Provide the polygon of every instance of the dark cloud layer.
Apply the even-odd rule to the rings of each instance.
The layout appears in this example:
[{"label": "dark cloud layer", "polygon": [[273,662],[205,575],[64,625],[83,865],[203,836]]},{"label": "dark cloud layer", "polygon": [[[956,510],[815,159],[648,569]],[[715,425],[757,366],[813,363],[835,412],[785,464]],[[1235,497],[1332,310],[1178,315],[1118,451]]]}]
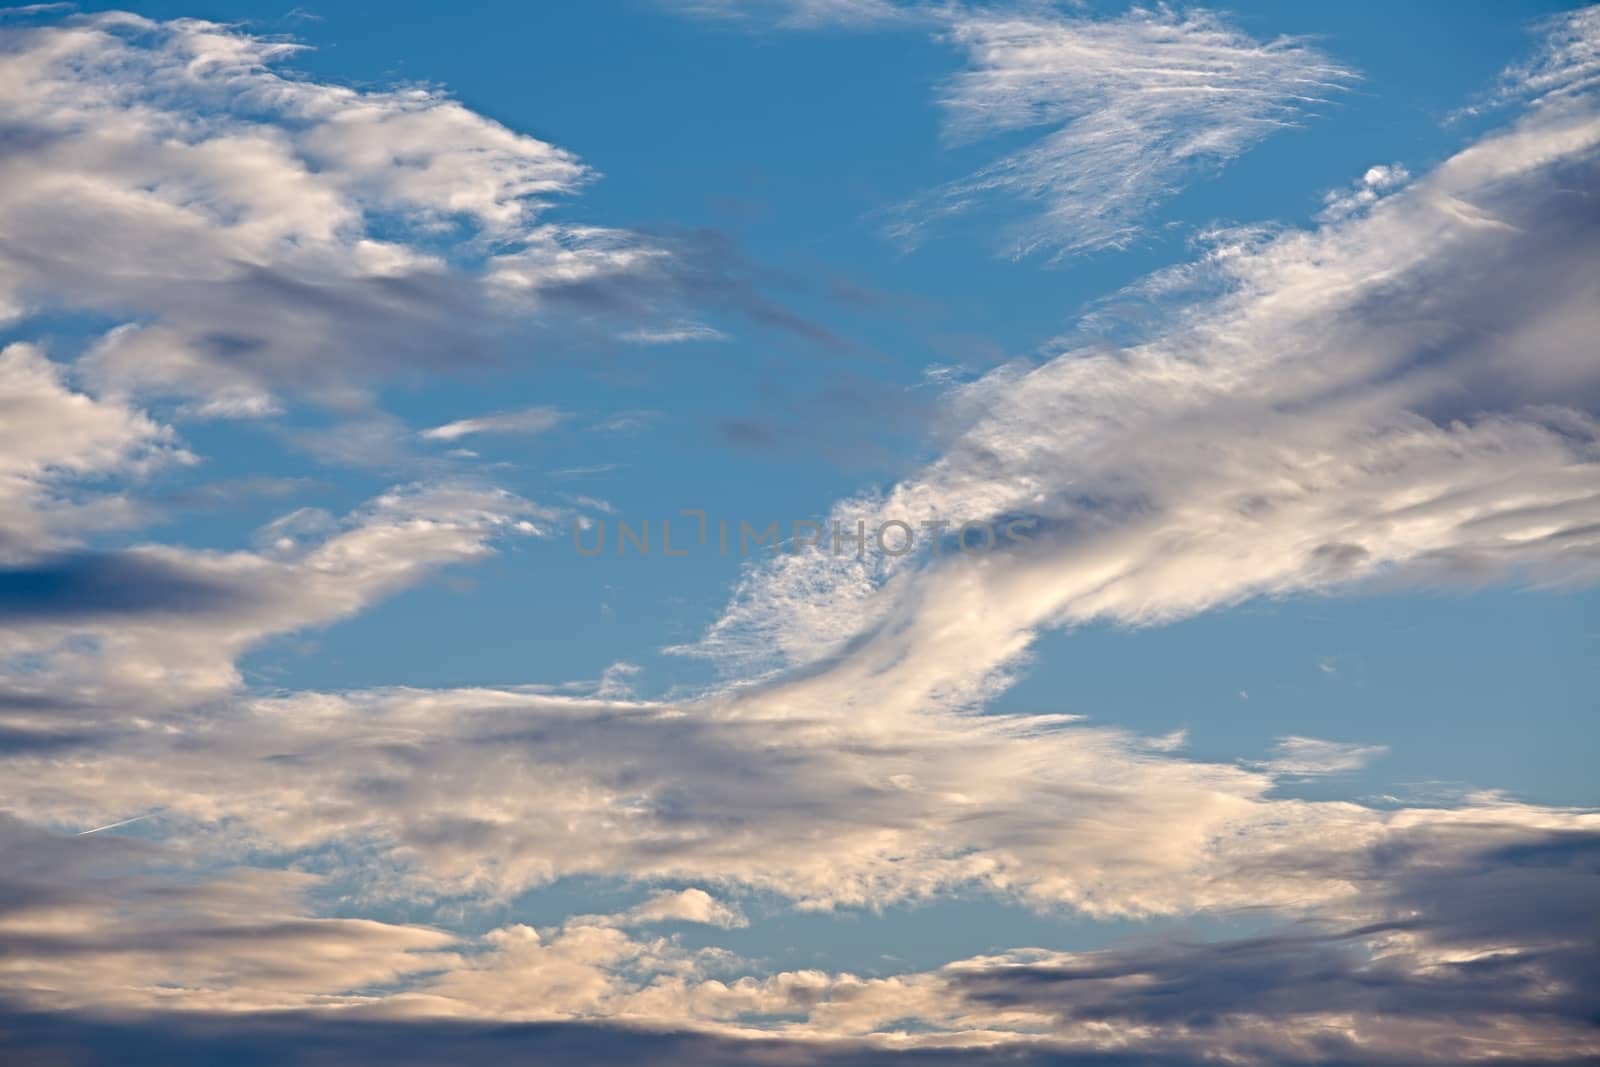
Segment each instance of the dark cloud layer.
[{"label": "dark cloud layer", "polygon": [[[632,1065],[659,1067],[951,1067],[966,1064],[1002,1064],[1014,1067],[1195,1067],[1216,1062],[1188,1054],[1058,1052],[1046,1049],[889,1050],[856,1044],[746,1040],[581,1023],[499,1025],[475,1023],[356,1020],[293,1013],[247,1017],[193,1014],[159,1017],[111,1018],[77,1014],[0,1009],[0,1052],[32,1067],[124,1067],[129,1064],[162,1064],[171,1067],[377,1067],[454,1067],[465,1064],[538,1065],[542,1067],[592,1067]],[[1402,1067],[1415,1061],[1370,1059],[1329,1049],[1331,1055],[1317,1061],[1326,1067]],[[1541,1067],[1569,1061],[1513,1058],[1496,1061],[1498,1067]]]},{"label": "dark cloud layer", "polygon": [[[1401,835],[1368,853],[1342,857],[1337,865],[1354,880],[1374,886],[1373,922],[1333,929],[1327,923],[1262,936],[1201,944],[1167,943],[1081,955],[1062,962],[1014,963],[955,972],[955,982],[967,996],[998,1008],[1040,1010],[1067,1022],[1109,1023],[1119,1027],[1180,1027],[1208,1046],[1258,1056],[1267,1050],[1251,1047],[1249,1020],[1273,1020],[1285,1030],[1292,1020],[1316,1017],[1360,1019],[1360,1039],[1405,1032],[1419,1025],[1466,1023],[1498,1018],[1530,1041],[1588,1032],[1592,1045],[1600,1036],[1600,832],[1533,832],[1467,825]],[[1355,1059],[1359,1044],[1353,1034],[1327,1038],[1315,1059]],[[1481,1031],[1456,1047],[1418,1048],[1417,1061],[1465,1059]],[[1282,1050],[1266,1058],[1282,1063]]]},{"label": "dark cloud layer", "polygon": [[61,621],[113,616],[129,617],[165,613],[192,615],[220,612],[243,606],[249,598],[244,590],[227,583],[208,580],[166,562],[133,552],[111,553],[86,551],[59,555],[21,565],[0,567],[0,622]]}]

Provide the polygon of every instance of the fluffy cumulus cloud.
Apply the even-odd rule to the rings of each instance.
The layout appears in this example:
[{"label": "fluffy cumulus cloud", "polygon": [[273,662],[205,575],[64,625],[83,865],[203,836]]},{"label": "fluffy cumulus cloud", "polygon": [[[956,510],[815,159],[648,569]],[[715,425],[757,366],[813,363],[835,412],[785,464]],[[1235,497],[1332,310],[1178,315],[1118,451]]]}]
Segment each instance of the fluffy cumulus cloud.
[{"label": "fluffy cumulus cloud", "polygon": [[[29,344],[0,350],[0,1004],[0,1047],[30,1062],[233,1060],[418,1063],[496,1056],[556,1063],[957,1063],[992,1054],[1017,1063],[1546,1063],[1594,1058],[1599,815],[1474,794],[1450,808],[1299,799],[1282,785],[1380,759],[1380,745],[1290,736],[1262,763],[1187,759],[1180,743],[1050,715],[979,714],[1045,628],[1102,619],[1152,625],[1252,597],[1378,582],[1591,581],[1600,573],[1596,250],[1600,226],[1589,199],[1600,165],[1591,12],[1552,25],[1549,50],[1514,77],[1528,103],[1521,116],[1416,178],[1380,164],[1335,198],[1317,229],[1221,232],[1198,262],[1153,276],[1129,294],[1156,302],[1158,325],[1117,350],[1068,346],[1039,366],[1003,368],[956,391],[957,428],[943,457],[885,492],[840,503],[839,524],[1022,522],[1030,537],[999,551],[781,555],[749,570],[725,615],[696,647],[729,670],[726,683],[668,701],[633,697],[627,662],[593,685],[263,693],[241,684],[237,659],[268,637],[341,620],[432,573],[569,518],[483,484],[432,482],[393,489],[344,516],[297,510],[259,530],[252,549],[91,548],[85,531],[134,518],[119,492],[84,485],[188,460],[173,432],[135,406],[142,392],[174,389],[211,414],[265,412],[287,388],[345,389],[324,358],[333,336],[358,360],[431,359],[428,330],[479,300],[523,300],[562,280],[580,288],[652,254],[614,233],[551,229],[544,205],[586,175],[567,153],[490,123],[431,91],[356,93],[273,74],[289,47],[208,25],[98,15],[12,31],[0,59],[5,114],[0,291],[14,317],[48,306],[129,316],[69,370]],[[1250,44],[1203,16],[1137,13],[1106,24],[945,10],[976,67],[952,89],[956,112],[1053,132],[982,179],[1042,197],[1064,247],[1114,244],[1186,166],[1231,155],[1342,76],[1299,44]],[[1095,919],[1250,915],[1252,932],[1197,942],[1160,937],[1074,954],[1025,946],[885,976],[775,967],[703,945],[760,921],[754,905],[815,911],[878,908],[959,893]],[[640,896],[606,913],[505,917],[522,894],[566,878],[630,884]],[[423,431],[435,441],[549,429],[561,412],[537,407],[467,418]],[[1129,151],[1143,161],[1109,206],[1032,168],[1118,166]],[[1166,110],[1142,111],[1119,66],[1145,52],[1169,56]],[[352,313],[375,333],[329,331]],[[1212,106],[1189,89],[1220,77]]]},{"label": "fluffy cumulus cloud", "polygon": [[729,927],[746,926],[748,921],[738,909],[718,900],[703,889],[691,888],[676,892],[668,891],[659,892],[628,913],[626,918],[633,923],[684,922]]},{"label": "fluffy cumulus cloud", "polygon": [[98,400],[71,389],[62,371],[36,345],[17,343],[0,348],[0,516],[0,560],[9,561],[65,542],[89,530],[135,521],[138,508],[125,494],[85,491],[85,483],[112,475],[135,476],[152,468],[189,459],[170,431],[136,409],[114,399]]}]

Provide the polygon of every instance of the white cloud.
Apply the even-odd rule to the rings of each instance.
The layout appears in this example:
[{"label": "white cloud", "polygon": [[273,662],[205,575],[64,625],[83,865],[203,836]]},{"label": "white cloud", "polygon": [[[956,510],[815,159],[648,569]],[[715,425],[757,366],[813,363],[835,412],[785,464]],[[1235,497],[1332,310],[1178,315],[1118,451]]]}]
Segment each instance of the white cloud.
[{"label": "white cloud", "polygon": [[1260,766],[1270,773],[1287,776],[1332,775],[1360,770],[1373,760],[1386,754],[1389,748],[1381,745],[1361,745],[1297,736],[1288,736],[1276,740],[1273,758]]},{"label": "white cloud", "polygon": [[[437,1018],[491,1022],[585,1020],[590,1041],[599,1022],[734,1036],[794,1038],[784,1062],[836,1062],[835,1041],[867,1039],[854,1049],[1035,1049],[1050,1062],[1067,1055],[1119,1055],[1154,1064],[1194,1062],[1198,1051],[1244,1062],[1319,1061],[1338,1050],[1341,1063],[1574,1061],[1592,1053],[1590,947],[1572,923],[1594,913],[1583,857],[1594,849],[1595,825],[1549,832],[1504,811],[1492,823],[1477,809],[1455,826],[1438,819],[1396,828],[1370,847],[1332,852],[1316,840],[1298,858],[1361,884],[1348,907],[1314,922],[1210,942],[1151,936],[1087,953],[1022,948],[882,978],[812,969],[754,975],[732,954],[631,935],[612,916],[578,916],[542,930],[517,922],[468,940],[423,926],[307,916],[301,899],[319,880],[300,873],[238,869],[199,877],[163,869],[175,856],[123,838],[65,839],[0,820],[0,842],[29,861],[0,873],[0,928],[13,939],[5,970],[11,995],[34,1007],[227,1013],[230,1028],[248,1025],[246,1011],[314,1009],[387,1020]],[[1505,909],[1508,892],[1528,907]]]},{"label": "white cloud", "polygon": [[[544,532],[557,516],[502,491],[461,484],[396,488],[342,521],[305,508],[262,531],[260,552],[218,552],[149,545],[118,552],[32,560],[18,566],[70,578],[72,595],[0,618],[0,685],[31,691],[45,690],[82,707],[81,714],[103,725],[168,712],[225,694],[241,682],[234,661],[266,637],[335,622],[443,567],[483,558],[495,537]],[[61,717],[4,716],[11,728],[55,730],[84,723]]]},{"label": "white cloud", "polygon": [[[168,713],[62,759],[26,749],[4,760],[15,813],[33,822],[77,830],[159,809],[165,839],[194,852],[256,857],[360,856],[340,871],[361,898],[507,900],[528,889],[573,876],[740,887],[778,895],[802,908],[869,907],[974,890],[1097,917],[1173,915],[1254,907],[1300,913],[1357,908],[1360,892],[1335,861],[1414,828],[1467,823],[1559,831],[1585,828],[1593,817],[1479,799],[1458,812],[1416,808],[1390,811],[1272,797],[1273,773],[1179,759],[1169,745],[1048,717],[972,717],[928,711],[890,728],[870,717],[798,716],[805,687],[795,684],[670,705],[520,689],[301,694]],[[668,917],[737,926],[737,911],[699,891],[657,898],[616,924]]]},{"label": "white cloud", "polygon": [[481,434],[539,434],[554,428],[566,417],[565,413],[551,407],[535,407],[518,411],[506,412],[458,420],[422,431],[421,437],[431,440],[455,441],[464,437]]},{"label": "white cloud", "polygon": [[672,5],[683,13],[789,29],[930,27],[966,54],[969,69],[951,79],[939,101],[947,113],[946,140],[959,146],[1019,131],[1036,131],[1035,141],[902,208],[888,232],[901,241],[914,242],[939,221],[1000,195],[1042,205],[1041,213],[1011,228],[1008,252],[1017,258],[1044,250],[1060,257],[1129,245],[1143,233],[1152,210],[1199,176],[1226,165],[1261,140],[1292,126],[1355,80],[1355,73],[1299,39],[1254,40],[1209,11],[1135,8],[1114,19],[1063,14],[1048,5],[895,3],[890,0],[698,0]]},{"label": "white cloud", "polygon": [[1600,86],[1600,6],[1593,5],[1552,16],[1542,22],[1543,42],[1532,61],[1509,68],[1502,77],[1502,98],[1532,98],[1538,101],[1553,102],[1590,92]]},{"label": "white cloud", "polygon": [[862,27],[925,19],[928,15],[914,3],[899,3],[894,0],[664,0],[674,11],[693,16],[742,22],[770,23],[786,29],[813,29],[833,26]]},{"label": "white cloud", "polygon": [[941,459],[883,494],[841,502],[830,517],[852,530],[856,523],[1036,519],[1032,544],[979,557],[852,558],[822,551],[785,556],[750,571],[729,610],[698,647],[740,671],[777,663],[821,663],[849,648],[832,672],[860,685],[839,698],[873,712],[979,701],[1026,650],[1036,628],[1105,619],[1137,624],[1167,621],[1253,596],[1326,590],[1362,581],[1480,581],[1507,575],[1538,583],[1592,580],[1600,571],[1596,542],[1600,377],[1590,355],[1600,301],[1592,263],[1600,236],[1576,198],[1600,153],[1600,122],[1592,97],[1541,107],[1510,129],[1481,140],[1363,213],[1307,230],[1253,232],[1186,272],[1167,272],[1150,290],[1169,302],[1146,339],[1117,351],[1102,344],[1070,348],[1038,367],[1009,366],[958,390],[952,416],[966,426]]},{"label": "white cloud", "polygon": [[75,533],[133,522],[139,509],[120,493],[72,494],[72,486],[90,478],[112,475],[137,476],[160,465],[183,463],[193,458],[178,445],[172,431],[116,399],[96,399],[69,388],[62,368],[52,362],[34,345],[18,343],[0,348],[0,561],[34,553],[72,540]]},{"label": "white cloud", "polygon": [[716,329],[701,323],[685,322],[665,326],[658,328],[633,330],[622,335],[624,340],[635,343],[648,344],[671,344],[698,341],[721,341],[727,339],[727,335]]},{"label": "white cloud", "polygon": [[1009,250],[1018,257],[1044,249],[1063,255],[1127,246],[1141,234],[1150,211],[1205,170],[1226,164],[1262,139],[1296,123],[1300,116],[1352,80],[1354,74],[1298,40],[1255,41],[1208,12],[1135,9],[1113,20],[1064,17],[1046,12],[950,8],[948,38],[968,54],[970,69],[953,79],[941,102],[949,114],[947,136],[960,144],[1014,131],[1040,130],[1039,139],[943,189],[931,202],[911,205],[893,232],[908,239],[935,218],[963,210],[996,193],[1041,203],[1042,215],[1017,227]]},{"label": "white cloud", "polygon": [[[1378,749],[1291,736],[1258,768],[1180,759],[1181,736],[1142,738],[1057,716],[971,715],[1024,659],[1037,629],[1098,619],[1158,623],[1252,596],[1336,588],[1353,582],[1512,575],[1559,583],[1599,575],[1594,359],[1596,229],[1571,199],[1600,156],[1600,125],[1589,98],[1565,93],[1408,186],[1310,232],[1255,232],[1146,291],[1210,288],[1127,351],[1069,350],[1040,368],[1006,368],[957,392],[962,429],[946,456],[883,495],[842,502],[840,520],[1035,517],[1036,538],[1015,552],[884,564],[795,555],[755,570],[704,647],[746,671],[741,654],[776,650],[788,669],[668,703],[631,697],[632,665],[617,662],[587,693],[537,687],[242,694],[236,658],[265,637],[340,619],[444,566],[481,559],[501,535],[539,532],[562,516],[478,485],[397,489],[345,519],[302,508],[261,530],[254,552],[151,547],[24,558],[77,591],[9,614],[0,630],[6,805],[32,828],[0,822],[0,845],[26,860],[0,870],[0,928],[20,942],[0,976],[35,1006],[347,1009],[484,1019],[602,1019],[825,1040],[866,1035],[878,1048],[1015,1044],[1056,1052],[1288,1062],[1335,1046],[1351,1058],[1578,1057],[1592,1052],[1592,967],[1570,931],[1591,927],[1594,814],[1471,796],[1457,807],[1384,809],[1276,796],[1279,776],[1352,770]],[[1235,911],[1308,920],[1301,930],[1210,945],[1137,945],[1078,954],[1026,949],[882,979],[809,970],[715,976],[736,961],[636,929],[675,920],[731,929],[748,920],[731,901],[748,889],[805,909],[869,907],[968,890],[1101,918]],[[3,475],[9,513],[47,510],[64,480],[166,459],[168,434],[119,401],[76,394],[34,349],[0,355],[0,393],[23,414]],[[524,198],[543,195],[518,153],[494,157],[503,180],[454,198],[456,160],[389,179],[372,140],[424,138],[400,105],[357,117],[340,193],[416,208],[421,220],[464,212],[491,234],[526,225]],[[512,903],[522,891],[572,875],[681,886],[614,916],[580,916],[544,931],[515,921],[473,940],[414,925],[308,915],[304,894],[336,889],[342,906],[447,899],[447,907]],[[187,29],[160,77],[205,79],[243,64],[248,91],[294,102],[299,89],[259,81],[249,49],[280,47]],[[87,23],[16,54],[50,69],[50,47],[93,57],[116,22]],[[328,869],[326,882],[295,871],[155,870],[175,857]],[[134,817],[169,850],[152,857],[110,828]],[[63,840],[36,827],[99,831]]]},{"label": "white cloud", "polygon": [[676,891],[661,891],[628,912],[626,919],[632,923],[643,924],[663,922],[684,922],[729,928],[748,926],[748,921],[737,907],[725,904],[698,887]]},{"label": "white cloud", "polygon": [[320,880],[301,872],[240,869],[217,873],[185,869],[185,857],[146,843],[110,836],[64,838],[22,825],[0,813],[0,849],[27,862],[7,864],[0,876],[0,933],[12,948],[0,972],[8,996],[48,1009],[223,1011],[348,1007],[372,998],[348,993],[448,967],[459,959],[447,950],[457,939],[438,929],[360,919],[316,918],[307,913],[304,899]]},{"label": "white cloud", "polygon": [[1368,169],[1349,191],[1330,191],[1324,198],[1325,207],[1319,218],[1325,221],[1336,220],[1370,207],[1384,194],[1409,180],[1410,175],[1406,168],[1399,164],[1376,165]]},{"label": "white cloud", "polygon": [[[282,73],[300,47],[202,20],[157,21],[119,12],[6,27],[7,47],[0,54],[0,121],[8,129],[0,166],[0,221],[9,236],[0,258],[0,322],[51,310],[96,312],[124,321],[92,347],[81,368],[101,388],[183,397],[189,414],[204,417],[258,417],[278,412],[284,391],[346,406],[374,376],[481,359],[508,325],[547,305],[550,291],[660,268],[666,254],[619,230],[556,224],[544,217],[553,199],[577,191],[593,174],[569,152],[486,119],[434,89],[355,90]],[[632,309],[648,322],[646,301]]]}]

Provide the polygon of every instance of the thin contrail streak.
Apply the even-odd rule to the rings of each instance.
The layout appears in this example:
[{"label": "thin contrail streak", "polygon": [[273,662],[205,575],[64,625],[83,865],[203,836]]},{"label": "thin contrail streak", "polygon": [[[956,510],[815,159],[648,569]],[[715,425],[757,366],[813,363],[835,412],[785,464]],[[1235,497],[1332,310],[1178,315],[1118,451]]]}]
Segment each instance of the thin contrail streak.
[{"label": "thin contrail streak", "polygon": [[82,836],[120,827],[135,823],[154,816],[156,812],[151,812],[131,818],[79,832],[76,836]]}]

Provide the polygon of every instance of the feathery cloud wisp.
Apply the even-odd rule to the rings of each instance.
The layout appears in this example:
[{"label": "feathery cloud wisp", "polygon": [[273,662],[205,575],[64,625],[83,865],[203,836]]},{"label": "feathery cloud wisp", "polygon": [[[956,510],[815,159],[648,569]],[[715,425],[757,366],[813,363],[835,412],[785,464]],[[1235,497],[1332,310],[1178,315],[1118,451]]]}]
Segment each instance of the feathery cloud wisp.
[{"label": "feathery cloud wisp", "polygon": [[428,440],[455,441],[468,436],[483,434],[522,434],[527,435],[543,433],[553,428],[566,418],[566,413],[550,407],[535,407],[519,411],[505,412],[457,420],[424,430],[420,436]]},{"label": "feathery cloud wisp", "polygon": [[1038,140],[941,189],[930,201],[910,204],[891,232],[912,239],[932,219],[967,209],[987,196],[1004,195],[1039,203],[1043,213],[1015,226],[1009,252],[1018,257],[1045,249],[1059,256],[1126,246],[1139,236],[1151,210],[1206,169],[1223,166],[1266,137],[1287,128],[1354,78],[1354,73],[1299,41],[1256,42],[1206,11],[1134,10],[1118,18],[1105,20],[955,7],[949,15],[948,38],[968,54],[970,69],[954,78],[941,101],[948,114],[947,138],[958,145],[1010,131],[1040,130]]}]

